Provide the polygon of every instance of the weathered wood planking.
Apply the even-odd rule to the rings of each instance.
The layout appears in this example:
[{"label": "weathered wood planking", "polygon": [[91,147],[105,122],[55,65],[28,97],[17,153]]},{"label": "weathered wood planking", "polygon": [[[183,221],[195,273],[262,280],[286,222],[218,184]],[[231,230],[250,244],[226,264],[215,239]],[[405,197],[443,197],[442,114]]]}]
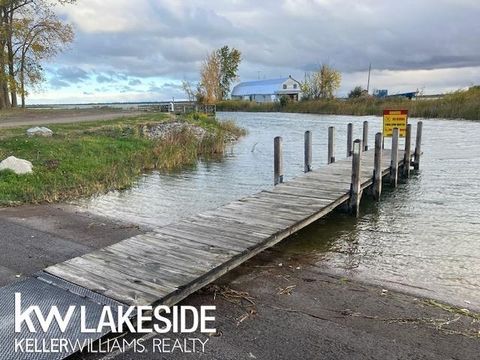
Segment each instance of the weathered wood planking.
[{"label": "weathered wood planking", "polygon": [[[129,305],[174,304],[264,250],[325,215],[349,200],[352,169],[352,159],[348,158],[319,168],[273,188],[230,203],[217,209],[208,211],[155,230],[150,233],[136,236],[92,253],[49,267],[44,271]],[[360,186],[362,191],[373,184],[374,151],[361,152]],[[382,178],[390,173],[391,150],[382,150],[381,167]],[[399,151],[397,162],[403,162],[404,153]]]}]

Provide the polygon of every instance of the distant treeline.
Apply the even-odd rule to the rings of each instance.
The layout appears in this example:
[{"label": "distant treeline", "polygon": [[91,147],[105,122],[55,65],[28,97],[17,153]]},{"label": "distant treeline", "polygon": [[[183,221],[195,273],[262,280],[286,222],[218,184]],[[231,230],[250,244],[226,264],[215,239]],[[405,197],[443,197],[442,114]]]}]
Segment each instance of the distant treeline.
[{"label": "distant treeline", "polygon": [[294,102],[258,103],[246,101],[242,101],[228,100],[217,103],[217,111],[237,111],[260,112],[280,112],[345,115],[376,115],[381,116],[384,109],[405,109],[409,110],[409,116],[413,117],[432,118],[443,118],[454,119],[459,118],[471,120],[480,120],[480,86],[475,86],[466,91],[457,91],[437,99],[425,99],[409,100],[405,98],[390,98],[382,99],[371,97],[366,97],[342,100],[343,99],[325,99]]}]

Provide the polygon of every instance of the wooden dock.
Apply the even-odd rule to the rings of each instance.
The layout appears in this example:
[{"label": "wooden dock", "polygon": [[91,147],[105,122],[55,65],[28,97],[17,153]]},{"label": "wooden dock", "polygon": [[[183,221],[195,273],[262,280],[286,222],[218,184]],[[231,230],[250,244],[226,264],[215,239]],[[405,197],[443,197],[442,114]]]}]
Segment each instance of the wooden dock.
[{"label": "wooden dock", "polygon": [[[49,267],[44,271],[128,305],[172,305],[223,275],[242,263],[341,206],[356,214],[362,194],[369,193],[379,199],[383,180],[387,177],[392,185],[396,187],[398,176],[408,177],[410,166],[418,167],[420,157],[421,123],[418,129],[416,150],[411,156],[409,139],[405,142],[409,148],[398,150],[398,131],[394,133],[393,150],[382,149],[382,135],[377,133],[374,149],[365,151],[368,132],[364,132],[364,143],[360,140],[353,141],[350,132],[347,146],[349,158],[335,162],[334,146],[330,146],[328,157],[330,164],[311,171],[311,133],[305,134],[305,174],[287,182],[283,182],[283,163],[281,153],[282,143],[280,138],[275,138],[275,187],[230,203],[215,210],[207,211],[155,230],[146,234],[133,237],[89,254]],[[334,131],[329,130],[329,142],[334,142]],[[410,124],[406,136],[411,134]]]}]

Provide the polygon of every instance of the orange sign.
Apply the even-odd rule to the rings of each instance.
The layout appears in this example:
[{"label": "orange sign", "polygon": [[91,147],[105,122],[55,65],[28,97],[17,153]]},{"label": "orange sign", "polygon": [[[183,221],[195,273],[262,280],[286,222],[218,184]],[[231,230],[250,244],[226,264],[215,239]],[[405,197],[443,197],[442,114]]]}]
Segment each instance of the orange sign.
[{"label": "orange sign", "polygon": [[408,122],[408,110],[384,110],[383,115],[383,137],[392,137],[394,128],[398,128],[400,137],[406,137],[406,130]]}]

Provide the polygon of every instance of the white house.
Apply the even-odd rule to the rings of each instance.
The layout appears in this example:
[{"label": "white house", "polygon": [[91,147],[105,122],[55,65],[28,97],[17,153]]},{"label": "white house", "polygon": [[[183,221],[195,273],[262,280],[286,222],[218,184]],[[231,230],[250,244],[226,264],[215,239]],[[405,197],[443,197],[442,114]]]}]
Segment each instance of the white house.
[{"label": "white house", "polygon": [[279,101],[281,97],[285,96],[294,101],[300,100],[302,96],[301,84],[290,76],[286,78],[273,79],[244,82],[240,83],[233,88],[231,95],[232,99],[240,100],[253,101],[260,103],[265,102],[274,102]]}]

